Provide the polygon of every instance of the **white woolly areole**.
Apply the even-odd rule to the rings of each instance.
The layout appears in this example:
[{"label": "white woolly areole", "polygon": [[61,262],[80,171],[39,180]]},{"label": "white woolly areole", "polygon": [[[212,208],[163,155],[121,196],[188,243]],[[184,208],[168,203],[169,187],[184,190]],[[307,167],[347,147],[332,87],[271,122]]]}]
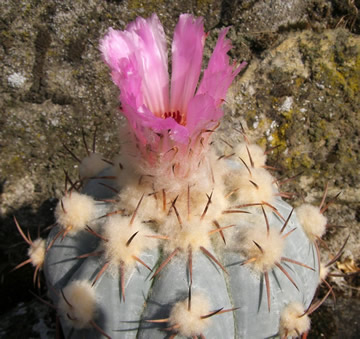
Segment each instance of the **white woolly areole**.
[{"label": "white woolly areole", "polygon": [[42,267],[44,262],[45,256],[45,240],[40,238],[39,238],[34,241],[33,241],[31,245],[28,249],[28,256],[30,257],[32,265],[36,267],[37,266]]},{"label": "white woolly areole", "polygon": [[251,176],[246,168],[242,169],[233,171],[227,176],[226,181],[227,187],[229,192],[234,192],[234,196],[236,197],[236,203],[242,204],[255,203],[259,203],[264,202],[271,203],[273,200],[277,192],[276,188],[274,184],[274,179],[269,172],[262,168],[255,168],[251,169]]},{"label": "white woolly areole", "polygon": [[[283,253],[284,245],[284,240],[278,231],[271,228],[268,235],[267,231],[265,226],[260,227],[260,225],[249,228],[245,231],[243,241],[240,246],[240,250],[243,252],[247,259],[256,258],[252,265],[255,270],[261,272],[265,272],[271,270],[275,265],[275,264],[280,262]],[[255,245],[254,241],[261,247],[262,251]]]},{"label": "white woolly areole", "polygon": [[211,165],[211,169],[213,174],[215,183],[218,183],[221,179],[230,169],[228,161],[226,155],[218,150],[215,151],[217,152],[214,151],[209,154],[209,160]]},{"label": "white woolly areole", "polygon": [[[206,157],[205,160],[200,163],[198,167],[193,169],[185,176],[181,177],[173,176],[169,176],[169,173],[167,171],[163,172],[161,167],[156,171],[153,172],[154,178],[154,182],[155,186],[165,190],[170,193],[178,194],[186,190],[189,185],[191,186],[196,185],[203,191],[207,191],[211,190],[212,182],[211,170],[211,166]],[[176,172],[176,166],[175,169]]]},{"label": "white woolly areole", "polygon": [[319,237],[320,239],[326,231],[327,219],[320,211],[318,207],[313,206],[309,204],[304,204],[295,209],[297,217],[305,232],[309,239],[313,242]]},{"label": "white woolly areole", "polygon": [[137,211],[137,218],[143,221],[147,221],[151,220],[156,221],[162,220],[167,214],[168,210],[163,210],[162,201],[162,196],[161,192],[154,192],[149,185],[145,184],[139,185],[138,183],[128,185],[121,190],[119,197],[120,202],[118,208],[125,209],[127,214],[133,213],[137,206],[143,194],[143,198],[138,210]]},{"label": "white woolly areole", "polygon": [[170,195],[180,195],[186,192],[188,186],[197,186],[198,190],[203,192],[207,192],[211,191],[213,184],[213,180],[217,175],[213,170],[215,158],[214,152],[211,147],[205,152],[202,147],[197,150],[201,150],[201,155],[196,153],[190,156],[189,151],[184,154],[177,153],[174,149],[161,155],[166,157],[156,165],[155,163],[153,167],[149,166],[147,162],[140,158],[136,160],[136,172],[140,175],[144,174],[152,177],[153,185],[157,191],[165,190]]},{"label": "white woolly areole", "polygon": [[223,211],[229,208],[229,201],[225,197],[224,193],[225,189],[223,183],[216,182],[213,187],[213,190],[209,192],[201,192],[195,191],[191,196],[191,204],[190,206],[192,214],[201,217],[204,212],[205,208],[208,203],[208,198],[211,194],[211,201],[203,218],[203,220],[208,220],[210,223],[214,220],[219,220],[222,216]]},{"label": "white woolly areole", "polygon": [[[203,217],[203,221],[207,220],[211,222],[218,219],[222,216],[222,212],[229,207],[229,203],[223,194],[224,188],[223,183],[216,183],[207,191],[203,191],[196,185],[190,186],[190,199],[188,199],[188,194],[187,187],[185,192],[178,196],[172,195],[169,196],[170,202],[169,207],[171,206],[171,202],[176,198],[176,204],[175,206],[179,213],[182,219],[192,220],[193,218],[197,219]],[[210,196],[211,197],[210,204],[209,201]]]},{"label": "white woolly areole", "polygon": [[66,299],[66,300],[62,297],[61,297],[58,305],[58,309],[63,318],[68,322],[70,326],[79,329],[85,328],[91,326],[90,322],[94,318],[96,306],[96,301],[95,290],[91,286],[89,282],[85,280],[80,281],[73,281],[63,289],[63,293]]},{"label": "white woolly areole", "polygon": [[250,169],[251,167],[251,163],[249,157],[249,152],[255,168],[258,168],[264,166],[266,162],[267,157],[263,149],[259,146],[255,144],[251,144],[241,143],[235,146],[233,150],[237,157],[241,158],[246,164]]},{"label": "white woolly areole", "polygon": [[193,295],[191,299],[191,311],[188,310],[188,299],[181,301],[176,303],[172,309],[170,314],[169,321],[170,325],[178,325],[177,331],[182,335],[187,337],[191,337],[199,335],[204,331],[210,322],[210,318],[202,319],[201,320],[201,316],[204,316],[210,313],[210,306],[207,298],[202,295]]},{"label": "white woolly areole", "polygon": [[67,195],[62,198],[57,205],[55,212],[56,221],[62,228],[68,230],[73,233],[83,230],[86,226],[95,216],[95,202],[93,198],[87,195],[83,194],[73,191]]},{"label": "white woolly areole", "polygon": [[320,283],[324,280],[325,280],[329,272],[329,268],[328,267],[327,268],[325,264],[321,262],[320,265],[320,270],[319,277]]},{"label": "white woolly areole", "polygon": [[221,226],[230,225],[237,225],[235,226],[223,231],[226,238],[226,250],[238,252],[242,252],[242,247],[244,242],[246,242],[246,236],[247,230],[257,225],[265,232],[266,232],[264,215],[259,213],[258,206],[245,208],[250,213],[240,214],[240,216],[236,213],[224,214],[224,218],[222,219]]},{"label": "white woolly areole", "polygon": [[[143,251],[157,247],[157,239],[146,237],[148,235],[155,235],[150,229],[136,219],[131,226],[130,223],[131,217],[126,217],[117,215],[109,217],[109,218],[104,226],[104,237],[109,240],[103,243],[105,250],[105,257],[109,260],[111,264],[117,266],[123,263],[126,267],[130,267],[134,265],[136,261],[133,256],[140,257]],[[138,232],[134,237],[128,246],[126,245],[129,240],[136,232]]]},{"label": "white woolly areole", "polygon": [[[160,225],[165,223],[169,213],[174,214],[174,210],[171,205],[176,200],[175,207],[181,218],[190,220],[201,217],[204,213],[203,219],[211,222],[222,217],[222,211],[228,209],[229,203],[223,194],[224,188],[223,184],[219,182],[212,187],[209,191],[201,191],[197,185],[193,185],[189,189],[187,185],[182,192],[178,194],[157,189],[148,183],[152,179],[144,177],[140,186],[138,183],[128,185],[120,192],[119,196],[120,202],[117,209],[125,209],[127,214],[132,213],[136,208],[142,195],[143,199],[137,213],[137,218],[143,221],[153,221]],[[212,201],[208,204],[210,195]]]},{"label": "white woolly areole", "polygon": [[286,336],[294,337],[298,337],[298,333],[302,334],[306,332],[310,329],[310,319],[307,315],[303,315],[305,311],[303,305],[299,302],[293,302],[288,304],[282,312],[280,318],[280,329],[279,329],[281,337],[288,337]]},{"label": "white woolly areole", "polygon": [[201,221],[200,218],[192,218],[191,221],[183,220],[181,227],[178,221],[175,216],[171,215],[161,227],[160,232],[165,235],[169,236],[170,239],[164,243],[165,250],[172,251],[177,248],[180,248],[183,252],[187,253],[190,246],[193,251],[197,251],[201,247],[209,248],[210,244],[211,244],[209,232],[212,228],[211,229],[211,224],[205,221]]},{"label": "white woolly areole", "polygon": [[102,160],[103,159],[103,155],[99,153],[90,153],[89,155],[82,159],[82,160],[79,166],[79,174],[80,178],[84,179],[85,178],[89,178],[93,177],[97,175],[103,170],[108,167],[109,167],[109,164]]},{"label": "white woolly areole", "polygon": [[225,189],[221,179],[227,168],[226,163],[220,163],[214,153],[210,152],[198,169],[187,178],[178,178],[172,179],[167,175],[161,175],[155,173],[147,168],[148,172],[141,168],[134,168],[126,181],[126,185],[119,193],[120,207],[125,209],[127,213],[132,213],[136,207],[141,196],[145,196],[137,213],[139,219],[146,221],[150,220],[155,221],[158,225],[164,223],[173,202],[176,198],[176,208],[182,218],[189,218],[201,216],[208,202],[208,196],[212,196],[211,201],[204,216],[205,220],[213,221],[221,217],[223,211],[228,207],[229,203],[224,194]]}]

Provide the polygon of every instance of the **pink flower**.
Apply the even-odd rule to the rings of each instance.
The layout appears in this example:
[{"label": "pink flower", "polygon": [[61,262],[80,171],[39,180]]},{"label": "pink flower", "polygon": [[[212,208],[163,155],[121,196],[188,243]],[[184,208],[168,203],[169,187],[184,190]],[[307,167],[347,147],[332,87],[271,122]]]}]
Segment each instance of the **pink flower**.
[{"label": "pink flower", "polygon": [[[222,30],[208,65],[198,86],[201,69],[205,36],[202,18],[195,18],[188,14],[181,15],[175,29],[172,47],[172,69],[171,83],[169,82],[168,59],[165,33],[157,15],[153,14],[151,18],[145,19],[140,17],[128,25],[124,31],[111,29],[103,39],[100,47],[105,61],[110,67],[113,81],[120,88],[120,100],[122,104],[122,112],[126,117],[137,140],[137,146],[145,155],[150,150],[154,153],[166,153],[172,149],[184,154],[189,152],[189,147],[193,150],[198,147],[194,143],[203,143],[209,137],[200,135],[206,131],[210,135],[209,130],[213,129],[223,114],[220,106],[226,95],[227,90],[234,78],[247,63],[243,63],[237,67],[229,63],[229,58],[227,54],[231,47],[230,42],[225,38],[228,28]],[[149,157],[148,161],[153,162]]]}]

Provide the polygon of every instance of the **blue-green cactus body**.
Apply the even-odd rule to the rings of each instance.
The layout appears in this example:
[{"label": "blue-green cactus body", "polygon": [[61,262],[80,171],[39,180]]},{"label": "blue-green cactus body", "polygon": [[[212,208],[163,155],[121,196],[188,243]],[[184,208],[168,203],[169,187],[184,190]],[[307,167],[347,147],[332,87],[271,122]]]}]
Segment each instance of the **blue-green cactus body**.
[{"label": "blue-green cactus body", "polygon": [[[308,240],[296,218],[294,213],[285,228],[284,233],[296,228],[294,232],[287,237],[284,253],[284,257],[290,258],[314,268],[314,271],[296,264],[283,262],[283,266],[297,285],[297,288],[293,285],[280,269],[276,267],[269,272],[270,292],[270,311],[268,310],[267,297],[264,275],[253,271],[250,266],[238,264],[247,259],[237,253],[232,252],[224,254],[224,260],[229,272],[229,292],[234,304],[240,308],[234,312],[236,320],[237,334],[238,338],[266,338],[278,335],[279,329],[279,319],[282,311],[286,305],[294,301],[299,301],[307,308],[311,302],[319,281],[319,274],[317,254],[314,245]],[[286,217],[291,213],[291,206],[278,198],[274,205],[281,214]],[[275,213],[268,213],[270,227],[280,229],[284,223]],[[264,233],[267,230],[264,225]]]},{"label": "blue-green cactus body", "polygon": [[[156,248],[144,251],[139,258],[152,269],[152,273],[139,262],[129,270],[125,269],[124,278],[125,297],[121,293],[121,270],[116,267],[109,268],[97,278],[107,259],[101,254],[80,259],[76,257],[89,253],[104,251],[104,241],[84,230],[73,234],[69,233],[64,238],[58,237],[47,253],[45,265],[45,273],[50,290],[52,297],[56,305],[63,296],[59,292],[74,280],[86,280],[94,284],[96,295],[96,312],[93,320],[110,338],[165,338],[168,332],[182,338],[182,333],[174,331],[165,332],[172,325],[167,322],[152,322],[161,319],[168,319],[174,305],[192,295],[199,293],[207,298],[211,306],[207,313],[220,309],[229,311],[212,316],[202,334],[207,338],[266,338],[279,335],[279,323],[282,311],[291,302],[298,301],[306,308],[310,305],[319,281],[318,257],[314,245],[306,236],[294,212],[281,234],[284,238],[284,247],[281,257],[290,259],[300,264],[279,260],[280,264],[290,277],[290,279],[274,264],[264,272],[255,269],[252,263],[245,263],[248,258],[241,249],[245,229],[259,227],[266,235],[267,229],[264,214],[266,214],[270,230],[280,231],[292,210],[290,206],[279,198],[274,198],[271,209],[265,206],[264,213],[259,206],[243,207],[250,214],[224,214],[224,220],[218,220],[222,226],[232,223],[223,233],[227,243],[223,244],[220,235],[216,234],[212,242],[214,246],[206,249],[220,262],[221,267],[198,248],[192,250],[192,284],[190,280],[189,252],[180,249],[156,276],[152,278],[155,271],[170,254],[164,245],[167,240],[160,240]],[[95,205],[97,218],[93,219],[90,224],[101,235],[107,217],[103,216],[114,210],[113,204],[97,201]],[[62,324],[66,334],[72,333],[72,338],[101,338],[100,333],[90,326],[84,329],[71,329],[71,323],[62,314]],[[116,198],[116,193],[99,185],[99,179],[89,181],[83,192],[94,194],[95,199]],[[49,245],[58,232],[58,227],[51,232],[48,241]],[[269,292],[265,278],[265,273],[268,274]],[[110,180],[111,185],[121,190],[115,183]],[[252,225],[255,219],[261,225]],[[108,169],[103,173],[110,173],[112,169]],[[229,201],[229,207],[235,203]],[[174,227],[180,227],[176,222]],[[209,205],[214,209],[218,207]]]},{"label": "blue-green cactus body", "polygon": [[[189,274],[187,266],[187,260],[182,256],[171,261],[159,276],[154,283],[143,318],[146,319],[158,319],[167,318],[172,308],[177,301],[187,299],[189,291]],[[233,307],[231,303],[230,297],[227,292],[227,288],[224,274],[220,268],[215,265],[202,252],[196,252],[193,257],[193,272],[192,293],[201,293],[206,296],[210,296],[212,311],[221,308],[228,309]],[[207,338],[217,338],[224,337],[231,338],[235,337],[234,320],[234,315],[230,312],[214,317],[210,325],[203,334]],[[149,326],[145,326],[139,333],[139,338],[160,338],[164,336],[164,332],[159,327]],[[162,328],[166,327],[166,323]]]}]

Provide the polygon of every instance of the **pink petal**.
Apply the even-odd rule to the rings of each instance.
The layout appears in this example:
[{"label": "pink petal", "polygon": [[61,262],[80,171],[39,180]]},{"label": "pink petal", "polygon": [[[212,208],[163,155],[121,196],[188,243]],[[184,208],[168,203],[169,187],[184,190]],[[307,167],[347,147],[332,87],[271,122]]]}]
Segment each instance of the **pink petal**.
[{"label": "pink petal", "polygon": [[[111,29],[101,42],[101,50],[105,61],[110,66],[113,81],[119,87],[123,113],[128,120],[130,126],[140,143],[139,145],[146,157],[148,146],[155,152],[163,152],[172,145],[184,146],[185,154],[190,141],[202,131],[213,127],[223,114],[219,104],[225,98],[226,92],[235,76],[239,73],[243,65],[236,67],[229,65],[229,58],[227,53],[231,47],[230,42],[224,37],[229,29],[224,29],[220,35],[208,67],[205,71],[196,96],[194,96],[200,75],[205,36],[202,19],[186,14],[181,15],[175,30],[172,51],[173,56],[172,65],[171,104],[169,104],[169,86],[168,63],[165,34],[163,28],[155,13],[150,19],[138,18],[123,31],[118,31]],[[163,119],[165,113],[178,112],[183,116],[182,121],[186,126],[181,125],[172,118]]]},{"label": "pink petal", "polygon": [[183,144],[187,144],[189,139],[189,133],[187,129],[183,126],[179,124],[172,118],[163,119],[155,116],[149,111],[144,104],[135,111],[132,107],[124,107],[124,114],[127,118],[138,139],[144,146],[146,144],[153,145],[156,149],[157,145],[157,138],[155,141],[153,134],[160,134],[169,135],[170,139],[176,143]]},{"label": "pink petal", "polygon": [[204,72],[204,74],[198,89],[197,94],[207,93],[214,98],[216,104],[221,104],[222,100],[225,100],[227,90],[236,76],[246,65],[246,63],[242,63],[239,67],[235,68],[234,65],[229,65],[229,57],[227,53],[232,48],[230,41],[224,38],[230,28],[224,28],[221,32],[207,68]]},{"label": "pink petal", "polygon": [[201,68],[205,36],[202,18],[195,18],[188,14],[182,14],[180,17],[175,29],[173,42],[172,45],[172,65],[171,96],[171,111],[175,111],[179,110],[183,116],[186,116],[188,103],[194,95],[199,78]]},{"label": "pink petal", "polygon": [[[157,16],[154,14],[151,18],[145,19],[140,17],[130,24],[125,31],[117,31],[110,29],[108,33],[101,42],[100,48],[106,61],[112,70],[112,76],[115,83],[119,86],[120,90],[130,92],[127,84],[131,82],[133,87],[137,87],[137,92],[132,93],[137,97],[138,104],[144,103],[155,115],[160,116],[169,108],[169,87],[168,64],[166,41],[164,30]],[[128,83],[122,83],[125,76]]]},{"label": "pink petal", "polygon": [[134,33],[134,37],[139,39],[134,41],[135,47],[134,52],[137,57],[139,66],[142,71],[143,84],[143,88],[145,99],[145,104],[155,115],[160,116],[169,108],[169,86],[168,61],[166,41],[166,37],[162,26],[156,14],[152,14],[151,18],[145,19],[140,17],[128,25],[127,30]]},{"label": "pink petal", "polygon": [[207,94],[201,94],[197,95],[190,100],[188,108],[187,123],[186,127],[188,128],[190,136],[194,135],[204,129],[208,129],[212,126],[223,116],[223,112],[216,104],[213,98]]},{"label": "pink petal", "polygon": [[135,108],[139,106],[143,105],[144,100],[142,92],[142,80],[141,76],[138,71],[137,62],[135,57],[132,55],[128,58],[124,58],[120,59],[119,63],[121,71],[112,70],[112,78],[115,84],[119,87],[120,91],[120,101],[123,105],[126,104],[133,106]]},{"label": "pink petal", "polygon": [[132,47],[132,43],[131,38],[126,32],[115,30],[109,27],[109,30],[105,37],[100,41],[100,49],[102,53],[103,57],[105,61],[110,67],[113,70],[120,72],[121,68],[118,63],[123,58],[127,58],[131,52]]}]

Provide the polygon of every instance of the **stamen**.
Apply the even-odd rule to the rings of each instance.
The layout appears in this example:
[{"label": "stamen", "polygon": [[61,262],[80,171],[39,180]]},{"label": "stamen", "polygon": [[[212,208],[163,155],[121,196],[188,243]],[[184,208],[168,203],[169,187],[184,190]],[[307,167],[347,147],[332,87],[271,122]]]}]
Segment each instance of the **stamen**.
[{"label": "stamen", "polygon": [[163,119],[172,118],[179,124],[184,125],[185,121],[183,121],[183,117],[179,110],[175,111],[164,112],[162,116]]}]

